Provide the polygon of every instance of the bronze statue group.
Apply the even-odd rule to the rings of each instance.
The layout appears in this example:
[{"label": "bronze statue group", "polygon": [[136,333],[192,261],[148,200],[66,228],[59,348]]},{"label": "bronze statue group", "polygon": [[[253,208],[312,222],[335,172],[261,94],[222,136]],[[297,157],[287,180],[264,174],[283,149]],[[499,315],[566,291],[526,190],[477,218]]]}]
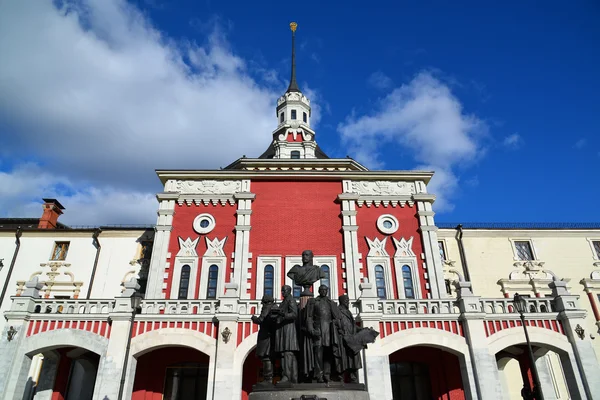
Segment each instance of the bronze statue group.
[{"label": "bronze statue group", "polygon": [[313,283],[325,276],[318,266],[312,265],[313,251],[307,250],[302,253],[303,266],[296,265],[287,274],[296,284],[303,287],[299,306],[292,294],[292,288],[288,285],[284,285],[281,290],[283,299],[280,304],[275,303],[273,296],[265,295],[262,299],[261,315],[252,317],[252,321],[260,326],[257,342],[256,353],[263,363],[263,381],[260,385],[272,385],[274,370],[274,361],[278,358],[281,363],[281,379],[277,385],[281,386],[299,383],[328,383],[333,381],[358,383],[358,370],[362,367],[360,351],[369,343],[373,343],[378,334],[376,330],[359,328],[349,308],[349,299],[347,295],[339,296],[339,306],[328,297],[329,288],[323,284],[318,289],[319,294],[315,299],[309,289]]}]

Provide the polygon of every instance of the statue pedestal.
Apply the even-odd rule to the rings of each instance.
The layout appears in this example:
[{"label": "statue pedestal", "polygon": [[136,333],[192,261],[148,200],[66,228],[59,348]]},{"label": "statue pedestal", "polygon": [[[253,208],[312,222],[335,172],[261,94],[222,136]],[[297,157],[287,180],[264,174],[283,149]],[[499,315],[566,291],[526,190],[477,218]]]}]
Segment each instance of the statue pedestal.
[{"label": "statue pedestal", "polygon": [[369,395],[363,384],[345,384],[334,382],[328,384],[324,383],[307,383],[293,384],[285,387],[271,386],[254,387],[252,392],[249,396],[249,400],[369,400]]}]

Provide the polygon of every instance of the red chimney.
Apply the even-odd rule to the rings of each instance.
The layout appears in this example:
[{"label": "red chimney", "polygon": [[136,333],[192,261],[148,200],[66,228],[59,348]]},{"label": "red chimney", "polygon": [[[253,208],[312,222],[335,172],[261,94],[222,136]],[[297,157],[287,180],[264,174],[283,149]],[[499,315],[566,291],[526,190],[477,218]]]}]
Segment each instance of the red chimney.
[{"label": "red chimney", "polygon": [[44,198],[43,210],[43,214],[39,221],[38,228],[41,229],[55,229],[57,226],[57,221],[60,215],[63,214],[64,207],[60,203],[57,199],[50,199]]}]

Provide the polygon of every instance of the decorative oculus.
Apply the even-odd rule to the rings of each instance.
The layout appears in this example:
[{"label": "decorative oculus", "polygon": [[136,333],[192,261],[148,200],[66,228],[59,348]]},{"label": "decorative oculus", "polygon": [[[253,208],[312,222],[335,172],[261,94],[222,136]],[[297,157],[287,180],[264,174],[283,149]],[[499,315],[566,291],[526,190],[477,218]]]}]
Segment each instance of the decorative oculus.
[{"label": "decorative oculus", "polygon": [[380,232],[390,235],[394,233],[398,230],[399,226],[398,220],[392,215],[388,214],[384,214],[379,217],[377,221],[377,227]]},{"label": "decorative oculus", "polygon": [[194,219],[193,224],[193,228],[197,233],[202,234],[206,234],[212,231],[216,224],[214,217],[209,214],[205,213],[199,215]]}]

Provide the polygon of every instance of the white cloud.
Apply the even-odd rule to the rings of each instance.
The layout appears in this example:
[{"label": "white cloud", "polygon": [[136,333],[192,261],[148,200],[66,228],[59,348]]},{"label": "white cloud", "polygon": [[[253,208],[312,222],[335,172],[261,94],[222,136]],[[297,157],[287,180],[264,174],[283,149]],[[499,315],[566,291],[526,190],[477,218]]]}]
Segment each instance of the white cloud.
[{"label": "white cloud", "polygon": [[588,141],[584,138],[580,138],[582,139],[577,140],[573,147],[578,150],[583,148],[586,146],[587,142]]},{"label": "white cloud", "polygon": [[390,89],[393,85],[392,79],[380,71],[377,71],[371,74],[367,80],[368,84],[373,87],[380,90]]},{"label": "white cloud", "polygon": [[348,117],[346,121],[338,126],[342,139],[350,148],[357,159],[370,167],[383,167],[380,154],[384,146],[391,144],[399,145],[411,151],[416,161],[421,164],[419,169],[436,170],[436,175],[432,180],[430,190],[438,196],[437,211],[452,209],[450,198],[458,187],[458,179],[454,171],[459,165],[472,162],[483,154],[482,139],[487,129],[487,125],[475,116],[464,114],[460,101],[452,94],[448,86],[428,73],[424,72],[417,75],[411,82],[393,90],[390,94],[381,100],[379,109],[368,115]]},{"label": "white cloud", "polygon": [[513,149],[517,149],[521,147],[523,143],[523,139],[522,138],[519,134],[515,133],[504,138],[502,144],[506,147]]},{"label": "white cloud", "polygon": [[[144,207],[133,207],[132,214],[124,213],[127,201],[146,203],[148,196],[159,188],[154,168],[219,168],[244,154],[255,156],[265,150],[270,140],[270,133],[276,124],[273,109],[279,90],[265,89],[254,75],[262,76],[272,83],[278,79],[272,71],[252,71],[248,63],[231,50],[222,31],[216,28],[204,43],[178,43],[156,30],[142,13],[124,0],[70,2],[57,9],[51,1],[36,2],[35,8],[23,1],[4,2],[0,14],[0,122],[6,129],[2,135],[0,153],[3,179],[11,179],[19,189],[18,199],[25,204],[64,185],[70,188],[59,198],[68,210],[61,219],[69,220],[72,212],[74,223],[155,222],[155,213],[151,210],[144,219],[140,214]],[[24,182],[21,174],[34,167],[28,164],[20,165],[15,154],[40,161],[45,178]],[[9,200],[17,198],[0,193],[0,208],[11,215],[18,215],[23,210]],[[97,194],[107,196],[118,203],[92,198]],[[15,165],[7,173],[7,165]]]}]

